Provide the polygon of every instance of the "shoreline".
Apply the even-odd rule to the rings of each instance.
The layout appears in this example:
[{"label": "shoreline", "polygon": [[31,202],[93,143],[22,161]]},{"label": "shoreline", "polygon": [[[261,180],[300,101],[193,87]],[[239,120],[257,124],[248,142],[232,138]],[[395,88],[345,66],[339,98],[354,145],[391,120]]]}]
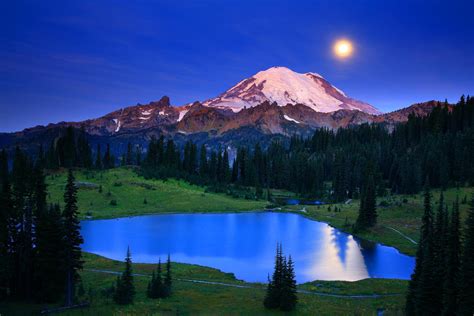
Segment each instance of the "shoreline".
[{"label": "shoreline", "polygon": [[186,212],[171,212],[149,213],[145,213],[127,216],[107,217],[94,218],[86,219],[81,219],[81,221],[93,221],[106,220],[121,219],[138,217],[142,216],[165,215],[187,215],[198,214],[202,215],[211,214],[226,214],[257,213],[273,212],[274,213],[286,213],[299,215],[304,217],[310,220],[326,224],[331,227],[361,240],[372,242],[388,247],[396,249],[399,254],[405,255],[410,257],[414,257],[414,255],[403,251],[398,247],[381,241],[363,237],[356,233],[351,232],[342,227],[338,227],[328,222],[312,217],[309,213],[298,210],[287,210],[283,209],[284,206],[276,208],[270,209],[240,210],[234,211],[216,211],[204,212],[200,211],[192,212],[194,211]]}]

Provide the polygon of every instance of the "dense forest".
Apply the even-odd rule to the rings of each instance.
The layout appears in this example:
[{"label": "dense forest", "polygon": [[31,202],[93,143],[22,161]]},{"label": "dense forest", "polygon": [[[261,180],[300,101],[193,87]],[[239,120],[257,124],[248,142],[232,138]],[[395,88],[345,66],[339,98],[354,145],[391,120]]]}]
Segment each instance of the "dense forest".
[{"label": "dense forest", "polygon": [[181,154],[176,150],[172,141],[152,140],[144,162],[143,171],[146,176],[162,177],[175,176],[186,178],[192,181],[200,181],[206,184],[225,184],[229,183],[260,188],[265,187],[285,189],[307,196],[324,197],[334,201],[338,201],[359,196],[368,172],[374,175],[378,195],[384,195],[389,188],[393,193],[418,193],[427,176],[433,187],[459,186],[474,183],[474,166],[472,162],[474,158],[474,99],[462,97],[456,106],[450,107],[446,104],[441,104],[425,117],[410,116],[407,123],[397,125],[393,131],[389,131],[382,125],[366,124],[334,131],[325,129],[317,130],[311,138],[305,139],[297,137],[292,138],[288,149],[280,142],[271,143],[264,151],[258,144],[253,148],[239,148],[229,168],[226,162],[229,155],[227,150],[208,153],[205,147],[198,149],[191,143],[187,143]]},{"label": "dense forest", "polygon": [[0,293],[0,299],[8,298],[19,300],[46,302],[54,302],[63,297],[67,305],[71,305],[75,297],[75,291],[80,281],[79,271],[82,267],[81,251],[80,246],[83,242],[80,232],[78,216],[75,180],[70,170],[64,194],[65,207],[61,210],[58,205],[47,205],[47,189],[42,165],[32,163],[30,159],[17,149],[10,173],[8,167],[7,158],[4,152],[0,155]]},{"label": "dense forest", "polygon": [[336,130],[319,129],[310,138],[292,137],[288,147],[276,140],[264,148],[257,144],[253,148],[243,147],[235,149],[210,150],[204,145],[199,147],[190,141],[180,149],[172,139],[152,138],[145,152],[139,147],[128,144],[127,151],[118,159],[112,155],[108,145],[98,145],[93,154],[84,131],[76,132],[70,127],[62,138],[55,140],[45,154],[41,148],[38,159],[45,167],[54,169],[58,167],[113,168],[118,162],[122,165],[141,165],[140,172],[146,177],[161,178],[176,177],[220,191],[228,190],[229,185],[236,186],[255,187],[258,198],[266,188],[285,189],[295,192],[302,196],[323,198],[329,201],[343,201],[348,198],[358,198],[364,185],[364,175],[370,171],[373,176],[377,195],[384,195],[388,192],[413,194],[421,190],[427,177],[432,187],[439,187],[473,185],[474,179],[474,98],[463,96],[455,106],[441,103],[426,117],[410,115],[407,122],[397,125],[392,131],[382,124],[364,124]]},{"label": "dense forest", "polygon": [[474,196],[471,202],[465,227],[461,225],[459,210],[459,201],[454,202],[451,209],[444,201],[443,192],[440,196],[436,212],[433,211],[431,194],[426,184],[424,196],[424,210],[420,232],[420,239],[416,256],[416,265],[410,281],[406,301],[406,315],[472,315],[474,311]]}]

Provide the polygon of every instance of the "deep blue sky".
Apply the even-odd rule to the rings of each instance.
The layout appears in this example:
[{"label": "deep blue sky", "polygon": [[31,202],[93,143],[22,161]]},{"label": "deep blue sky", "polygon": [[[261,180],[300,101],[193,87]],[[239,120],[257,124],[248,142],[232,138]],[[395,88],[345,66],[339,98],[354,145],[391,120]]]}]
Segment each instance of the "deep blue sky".
[{"label": "deep blue sky", "polygon": [[[100,116],[121,107],[158,99],[163,95],[170,96],[172,104],[178,105],[215,96],[241,80],[271,66],[285,66],[299,72],[318,72],[350,96],[370,103],[386,112],[418,102],[434,99],[456,101],[462,93],[474,94],[474,0],[427,1],[378,0],[368,1],[295,1],[51,1],[29,1],[13,0],[0,3],[0,131],[10,131],[61,120],[81,120]],[[336,60],[331,53],[331,43],[340,36],[351,39],[355,45],[355,55],[346,61]]]}]

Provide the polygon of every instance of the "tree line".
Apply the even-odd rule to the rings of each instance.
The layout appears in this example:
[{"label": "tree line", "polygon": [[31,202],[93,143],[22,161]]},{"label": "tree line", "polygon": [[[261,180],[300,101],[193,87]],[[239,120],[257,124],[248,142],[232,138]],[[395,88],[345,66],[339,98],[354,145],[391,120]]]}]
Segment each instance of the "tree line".
[{"label": "tree line", "polygon": [[8,167],[8,158],[5,150],[0,153],[0,258],[0,298],[7,298],[21,300],[43,302],[56,302],[63,298],[66,305],[71,305],[74,301],[76,285],[81,281],[78,272],[83,266],[80,246],[83,240],[80,234],[77,206],[76,190],[73,173],[69,171],[64,194],[65,207],[62,209],[57,205],[47,205],[47,191],[43,169],[38,163],[33,163],[21,150],[17,149],[14,156],[11,172]]},{"label": "tree line", "polygon": [[256,195],[262,195],[264,188],[286,189],[310,197],[323,197],[329,201],[340,202],[350,198],[359,198],[368,178],[365,174],[370,168],[376,195],[383,195],[390,191],[401,194],[414,194],[421,190],[424,179],[428,177],[432,186],[442,188],[474,184],[474,113],[474,98],[462,97],[456,106],[450,106],[446,103],[440,103],[425,117],[409,115],[407,122],[396,125],[392,131],[382,124],[364,124],[336,130],[318,129],[311,138],[292,137],[288,146],[280,141],[274,141],[264,148],[257,144],[252,148],[242,147],[237,149],[231,162],[228,148],[213,150],[203,145],[199,148],[191,142],[186,143],[182,151],[171,139],[167,140],[163,137],[151,140],[142,167],[143,176],[159,178],[176,177],[185,179],[194,183],[225,189],[230,185],[255,187]]},{"label": "tree line", "polygon": [[117,165],[141,165],[140,171],[145,177],[165,179],[171,177],[179,178],[223,192],[228,191],[230,187],[254,187],[256,198],[262,197],[265,189],[273,188],[290,190],[302,196],[322,198],[328,201],[340,202],[350,198],[359,198],[366,183],[366,173],[369,168],[373,176],[376,195],[380,196],[390,192],[402,194],[415,194],[422,190],[424,179],[428,177],[433,187],[441,188],[474,184],[474,130],[474,98],[463,96],[455,106],[440,102],[425,118],[410,114],[407,122],[398,124],[391,131],[383,124],[364,124],[335,130],[317,129],[310,138],[292,137],[289,142],[275,141],[263,147],[259,144],[249,147],[213,149],[205,145],[198,146],[190,141],[181,146],[163,136],[151,139],[145,153],[141,147],[129,144],[119,160],[111,153],[109,144],[99,145],[93,151],[89,144],[84,129],[78,131],[71,127],[67,128],[63,136],[53,141],[45,154],[40,147],[38,161],[42,161],[45,167],[52,169],[59,167],[81,167],[99,169],[113,168]]},{"label": "tree line", "polygon": [[459,201],[455,201],[450,212],[444,200],[443,192],[440,196],[437,210],[435,215],[432,206],[432,196],[427,186],[424,195],[424,210],[416,259],[416,265],[410,281],[405,307],[407,315],[473,315],[474,311],[474,196],[471,201],[467,219],[463,231],[461,227],[459,213]]}]

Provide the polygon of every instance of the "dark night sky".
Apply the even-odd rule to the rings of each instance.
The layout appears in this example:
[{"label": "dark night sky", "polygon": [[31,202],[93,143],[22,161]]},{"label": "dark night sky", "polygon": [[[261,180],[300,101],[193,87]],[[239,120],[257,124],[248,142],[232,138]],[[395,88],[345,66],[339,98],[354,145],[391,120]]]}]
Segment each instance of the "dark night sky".
[{"label": "dark night sky", "polygon": [[[383,111],[389,111],[418,102],[434,99],[456,101],[461,94],[474,94],[474,1],[405,1],[401,0],[341,1],[71,1],[15,1],[2,1],[0,8],[0,131],[12,131],[36,125],[65,120],[81,120],[100,116],[121,107],[158,99],[163,95],[169,95],[174,106],[215,96],[241,80],[271,66],[286,66],[298,72],[317,72],[352,97],[371,103]],[[356,54],[344,62],[334,58],[330,50],[333,41],[342,37],[353,40]]]}]

